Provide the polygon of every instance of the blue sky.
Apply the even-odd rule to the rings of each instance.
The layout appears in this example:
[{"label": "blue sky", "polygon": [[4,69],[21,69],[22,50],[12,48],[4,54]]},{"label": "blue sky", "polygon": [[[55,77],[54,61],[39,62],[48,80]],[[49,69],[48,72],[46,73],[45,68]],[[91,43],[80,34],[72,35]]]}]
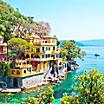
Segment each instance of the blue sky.
[{"label": "blue sky", "polygon": [[12,5],[15,8],[19,8],[20,12],[27,16],[34,16],[35,20],[49,22],[49,25],[50,23],[52,29],[51,34],[55,34],[57,35],[59,39],[69,39],[82,40],[99,39],[104,39],[104,0],[3,0],[5,1]]}]

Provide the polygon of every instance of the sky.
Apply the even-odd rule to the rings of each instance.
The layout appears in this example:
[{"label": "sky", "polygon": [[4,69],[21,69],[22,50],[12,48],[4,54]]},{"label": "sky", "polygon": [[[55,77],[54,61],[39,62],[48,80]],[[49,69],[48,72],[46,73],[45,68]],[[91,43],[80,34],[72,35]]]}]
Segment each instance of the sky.
[{"label": "sky", "polygon": [[58,39],[63,40],[68,40],[73,39],[77,41],[83,40],[100,39],[104,39],[104,0],[3,0],[5,1],[15,8],[19,8],[19,11],[25,15],[28,16],[32,16],[34,17],[36,21],[44,21],[49,23],[52,29],[50,34],[57,35]]}]

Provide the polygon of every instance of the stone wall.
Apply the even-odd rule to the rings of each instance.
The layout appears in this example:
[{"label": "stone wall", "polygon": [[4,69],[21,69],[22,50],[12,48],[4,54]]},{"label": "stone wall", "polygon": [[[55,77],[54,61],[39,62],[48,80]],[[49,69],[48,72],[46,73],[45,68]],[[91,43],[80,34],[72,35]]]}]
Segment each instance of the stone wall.
[{"label": "stone wall", "polygon": [[31,77],[22,79],[22,87],[24,88],[28,88],[37,86],[43,83],[44,83],[44,78],[43,74],[41,75],[33,76]]}]

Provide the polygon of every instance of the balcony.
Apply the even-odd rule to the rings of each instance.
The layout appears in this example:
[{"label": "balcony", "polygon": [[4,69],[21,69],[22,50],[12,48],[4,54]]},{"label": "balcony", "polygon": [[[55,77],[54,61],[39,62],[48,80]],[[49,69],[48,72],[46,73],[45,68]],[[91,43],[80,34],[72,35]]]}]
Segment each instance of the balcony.
[{"label": "balcony", "polygon": [[26,60],[31,61],[44,61],[53,60],[53,57],[49,57],[51,58],[29,58]]},{"label": "balcony", "polygon": [[21,78],[29,76],[38,75],[43,73],[43,71],[38,72],[36,71],[30,71],[32,72],[26,71],[26,72],[25,74],[22,70],[18,69],[13,69],[15,70],[11,70],[8,74],[8,76],[16,78]]},{"label": "balcony", "polygon": [[35,45],[41,45],[41,42],[34,42],[36,43],[32,43]]},{"label": "balcony", "polygon": [[7,51],[1,51],[0,54],[7,54]]},{"label": "balcony", "polygon": [[5,43],[0,43],[0,46],[5,46],[6,48],[7,44]]},{"label": "balcony", "polygon": [[53,45],[51,46],[58,45],[56,43],[52,43],[48,42],[48,43],[39,42],[35,42],[34,45],[44,45],[48,46]]}]

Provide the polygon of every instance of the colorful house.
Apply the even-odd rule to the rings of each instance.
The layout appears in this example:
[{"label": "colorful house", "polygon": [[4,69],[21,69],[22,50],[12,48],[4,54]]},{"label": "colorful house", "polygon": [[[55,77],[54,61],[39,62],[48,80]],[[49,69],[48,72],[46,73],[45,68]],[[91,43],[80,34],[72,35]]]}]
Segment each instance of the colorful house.
[{"label": "colorful house", "polygon": [[6,59],[7,51],[7,44],[5,43],[3,43],[3,38],[4,37],[0,36],[0,61],[4,61]]},{"label": "colorful house", "polygon": [[36,86],[41,82],[43,82],[43,73],[37,72],[34,70],[33,69],[31,64],[28,64],[26,60],[16,60],[16,67],[15,68],[10,70],[8,74],[8,78],[7,81],[8,79],[7,83],[8,87],[25,88],[31,87],[34,86],[32,87]]},{"label": "colorful house", "polygon": [[57,46],[57,39],[56,37],[46,36],[41,37],[41,38],[37,35],[33,35],[31,36],[27,36],[25,39],[29,42],[34,45],[35,52],[25,52],[26,60],[29,62],[27,63],[31,63],[34,70],[41,72],[41,71],[46,72],[49,68],[49,67],[53,61],[57,64],[58,68],[59,67],[59,63],[63,61],[62,60],[60,57],[60,51]]},{"label": "colorful house", "polygon": [[32,87],[42,84],[44,82],[44,78],[47,72],[50,68],[50,67],[53,62],[57,64],[57,65],[59,69],[62,65],[62,59],[60,57],[60,51],[57,46],[57,39],[56,37],[46,36],[41,37],[41,38],[37,35],[28,35],[30,36],[26,36],[25,40],[26,40],[32,44],[34,45],[34,52],[26,52],[24,53],[25,59],[26,60],[19,60],[21,59],[16,60],[16,64],[15,68],[10,70],[8,74],[8,76],[7,83],[8,87],[24,88],[25,86],[25,88]]}]

